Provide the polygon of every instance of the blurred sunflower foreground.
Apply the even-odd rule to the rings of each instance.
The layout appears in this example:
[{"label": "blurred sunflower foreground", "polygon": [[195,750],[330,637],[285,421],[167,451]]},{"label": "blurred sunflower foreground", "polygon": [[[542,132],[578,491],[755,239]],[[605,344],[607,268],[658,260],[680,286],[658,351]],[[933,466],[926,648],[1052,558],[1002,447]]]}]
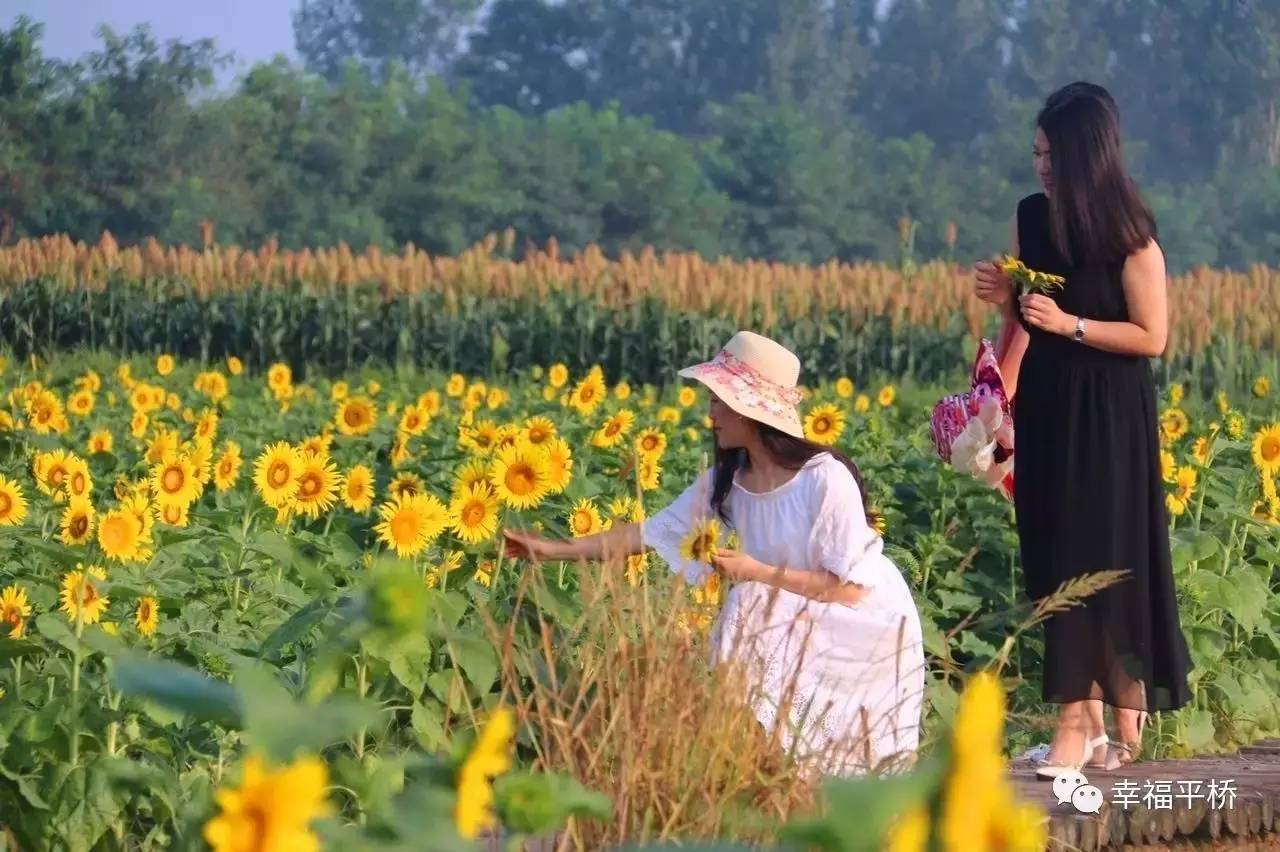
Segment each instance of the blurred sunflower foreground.
[{"label": "blurred sunflower foreground", "polygon": [[784,838],[798,847],[843,852],[854,850],[883,850],[897,852],[1042,852],[1048,844],[1048,817],[1038,806],[1017,799],[1001,749],[1005,714],[1005,694],[996,676],[983,671],[972,677],[963,692],[949,737],[907,776],[830,781],[827,787],[827,814],[821,818],[794,822],[784,830]]}]

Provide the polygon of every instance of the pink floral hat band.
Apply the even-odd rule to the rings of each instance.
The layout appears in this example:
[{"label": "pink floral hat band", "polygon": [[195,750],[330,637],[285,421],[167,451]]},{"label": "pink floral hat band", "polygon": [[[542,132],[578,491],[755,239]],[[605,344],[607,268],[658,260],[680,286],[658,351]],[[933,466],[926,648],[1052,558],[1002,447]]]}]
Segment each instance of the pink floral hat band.
[{"label": "pink floral hat band", "polygon": [[687,374],[691,377],[711,381],[733,392],[738,401],[750,407],[769,412],[775,416],[788,419],[796,417],[795,407],[803,400],[802,392],[797,387],[783,387],[769,380],[753,367],[722,349],[712,360],[688,369]]}]

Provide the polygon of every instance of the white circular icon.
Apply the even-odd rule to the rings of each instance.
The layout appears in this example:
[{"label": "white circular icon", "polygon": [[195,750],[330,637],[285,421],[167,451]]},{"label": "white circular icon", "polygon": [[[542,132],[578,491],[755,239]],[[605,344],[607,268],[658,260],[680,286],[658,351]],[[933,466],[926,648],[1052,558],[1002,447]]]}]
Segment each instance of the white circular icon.
[{"label": "white circular icon", "polygon": [[1092,814],[1100,812],[1103,802],[1103,793],[1096,785],[1085,784],[1075,788],[1071,795],[1071,802],[1079,812]]},{"label": "white circular icon", "polygon": [[1072,794],[1077,788],[1089,784],[1086,778],[1080,771],[1068,769],[1062,772],[1055,777],[1052,783],[1053,790],[1059,804],[1066,804],[1072,801]]}]

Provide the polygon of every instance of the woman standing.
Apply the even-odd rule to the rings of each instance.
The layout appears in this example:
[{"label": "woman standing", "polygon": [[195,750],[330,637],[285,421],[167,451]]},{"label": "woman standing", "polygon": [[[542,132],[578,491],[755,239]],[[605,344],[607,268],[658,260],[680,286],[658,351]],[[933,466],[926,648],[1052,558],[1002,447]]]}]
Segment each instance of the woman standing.
[{"label": "woman standing", "polygon": [[[1042,699],[1061,705],[1057,729],[1039,775],[1049,779],[1067,767],[1116,766],[1137,758],[1148,713],[1175,709],[1188,702],[1189,652],[1179,624],[1160,466],[1156,398],[1148,359],[1163,354],[1167,336],[1166,275],[1154,219],[1123,165],[1117,106],[1105,88],[1076,82],[1051,95],[1038,116],[1033,148],[1034,164],[1044,190],[1020,201],[1012,225],[1012,254],[1033,269],[1066,277],[1064,286],[1050,293],[1015,293],[1010,279],[991,263],[977,263],[975,293],[1002,308],[1005,319],[996,352],[1013,399],[1016,434],[1015,505],[1025,588],[1032,600],[1052,593],[1061,583],[1086,573],[1126,570],[1124,579],[1046,621]],[[1102,704],[1112,706],[1118,740],[1105,749]]]},{"label": "woman standing", "polygon": [[870,523],[859,473],[853,462],[837,452],[806,440],[797,408],[799,359],[775,341],[744,330],[735,335],[713,360],[681,370],[679,375],[701,381],[711,392],[710,414],[715,438],[715,463],[669,505],[643,522],[568,541],[556,541],[526,533],[504,531],[509,554],[532,560],[614,560],[651,548],[690,582],[705,583],[712,566],[690,557],[689,541],[701,539],[708,523],[737,531],[741,550],[719,549],[713,567],[733,584],[711,634],[714,662],[744,661],[753,680],[754,713],[768,733],[778,732],[783,748],[804,765],[829,775],[896,770],[909,765],[917,748],[924,686],[924,658],[919,617],[904,577],[883,553],[882,540]]}]

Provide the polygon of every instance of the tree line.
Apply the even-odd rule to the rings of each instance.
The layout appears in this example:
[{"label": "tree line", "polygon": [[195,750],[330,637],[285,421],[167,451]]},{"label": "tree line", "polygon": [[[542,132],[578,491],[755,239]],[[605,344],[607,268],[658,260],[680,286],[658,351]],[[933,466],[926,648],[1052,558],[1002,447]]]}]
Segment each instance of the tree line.
[{"label": "tree line", "polygon": [[0,32],[0,241],[60,231],[90,241],[107,229],[123,244],[147,238],[194,244],[210,221],[220,242],[399,247],[408,242],[435,253],[456,253],[489,233],[514,228],[522,243],[556,240],[564,253],[595,243],[609,254],[644,247],[796,262],[947,257],[963,262],[1004,249],[1013,204],[1036,187],[1029,157],[1035,111],[1052,88],[1078,78],[1107,84],[1121,105],[1129,161],[1156,211],[1171,267],[1280,265],[1280,5],[1251,0],[808,0],[305,0],[293,15],[298,59],[257,63],[222,90],[212,85],[227,57],[211,39],[159,43],[144,26],[122,35],[103,29],[100,48],[69,62],[44,55],[40,25],[22,17]]}]

